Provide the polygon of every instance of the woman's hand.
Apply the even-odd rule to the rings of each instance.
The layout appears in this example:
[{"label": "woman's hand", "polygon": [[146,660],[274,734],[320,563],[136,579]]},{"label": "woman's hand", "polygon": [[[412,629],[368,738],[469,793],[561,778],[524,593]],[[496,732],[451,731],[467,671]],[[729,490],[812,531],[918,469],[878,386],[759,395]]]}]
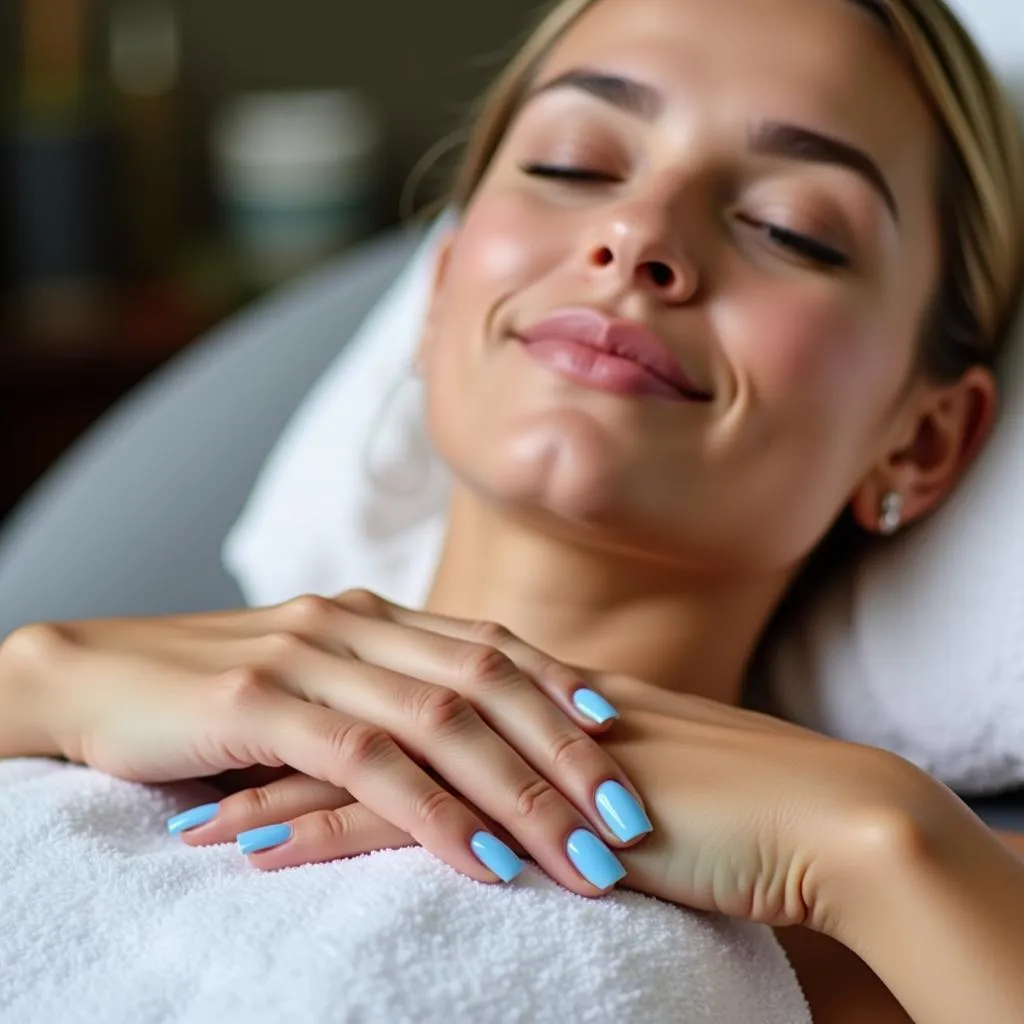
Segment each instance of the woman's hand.
[{"label": "woman's hand", "polygon": [[[943,815],[951,794],[910,764],[886,752],[831,739],[771,717],[615,677],[599,677],[594,681],[623,714],[614,731],[601,738],[601,745],[639,782],[656,829],[646,842],[620,855],[629,872],[622,886],[683,905],[778,926],[805,925],[835,936],[842,930],[844,889],[862,869],[900,855],[936,808]],[[219,817],[241,830],[280,821],[336,803],[338,793],[319,793],[316,781],[295,774],[225,798]],[[338,857],[414,843],[413,839],[350,798],[352,828],[336,844]],[[273,868],[303,862],[301,845],[252,857],[258,867]]]},{"label": "woman's hand", "polygon": [[960,803],[947,789],[908,762],[888,752],[837,740],[759,713],[607,677],[599,685],[622,711],[622,721],[601,743],[643,788],[656,833],[644,844],[622,855],[629,872],[624,886],[679,904],[780,927],[803,925],[841,940],[850,909],[848,899],[865,877],[909,853],[927,835],[939,834],[950,824],[950,803]]},{"label": "woman's hand", "polygon": [[[498,824],[554,878],[580,894],[593,895],[617,882],[623,870],[607,846],[636,840],[648,824],[628,779],[589,734],[601,729],[580,707],[605,720],[612,710],[578,675],[492,625],[467,623],[400,609],[367,592],[349,592],[334,600],[309,597],[261,610],[154,620],[115,620],[32,627],[4,644],[0,674],[17,682],[45,712],[46,731],[61,754],[123,778],[151,782],[210,776],[251,766],[288,767],[319,781],[315,808],[332,798],[359,800],[274,831],[279,842],[292,832],[302,860],[333,859],[338,844],[369,811],[469,876],[488,882],[513,873],[517,858],[486,835],[485,816]],[[618,837],[608,823],[629,826]]]}]

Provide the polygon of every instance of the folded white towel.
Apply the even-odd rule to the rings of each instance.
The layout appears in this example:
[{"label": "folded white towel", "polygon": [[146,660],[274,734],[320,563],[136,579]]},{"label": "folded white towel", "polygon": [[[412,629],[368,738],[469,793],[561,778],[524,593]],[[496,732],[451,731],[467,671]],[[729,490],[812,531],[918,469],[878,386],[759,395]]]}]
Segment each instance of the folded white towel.
[{"label": "folded white towel", "polygon": [[739,1024],[811,1024],[795,975],[769,928],[694,913],[624,890],[601,900],[588,900],[562,889],[532,864],[509,886],[489,886],[469,880],[418,847],[268,874],[254,871],[231,846],[193,850],[165,833],[165,818],[211,797],[205,785],[149,787],[122,782],[87,769],[40,760],[0,761],[0,909],[0,1020],[5,1024],[155,1024],[159,1022],[303,1022],[532,1024],[610,1021]]}]

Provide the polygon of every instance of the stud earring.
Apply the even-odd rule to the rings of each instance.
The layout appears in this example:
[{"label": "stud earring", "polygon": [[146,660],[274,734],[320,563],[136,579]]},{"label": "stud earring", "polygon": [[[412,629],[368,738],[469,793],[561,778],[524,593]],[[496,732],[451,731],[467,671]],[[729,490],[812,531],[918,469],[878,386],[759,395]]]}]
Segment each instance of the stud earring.
[{"label": "stud earring", "polygon": [[898,492],[892,491],[885,494],[882,500],[879,522],[879,530],[885,536],[891,536],[898,532],[902,525],[902,520],[904,504],[904,499]]}]

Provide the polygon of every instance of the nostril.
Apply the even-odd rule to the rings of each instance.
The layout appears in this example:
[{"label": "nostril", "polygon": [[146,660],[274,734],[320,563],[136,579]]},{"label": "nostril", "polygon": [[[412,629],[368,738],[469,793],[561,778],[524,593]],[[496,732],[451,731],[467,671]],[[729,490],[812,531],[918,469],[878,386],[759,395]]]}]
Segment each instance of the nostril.
[{"label": "nostril", "polygon": [[603,247],[595,253],[593,258],[595,265],[602,267],[610,265],[614,259],[613,252],[607,247]]},{"label": "nostril", "polygon": [[666,287],[674,283],[675,275],[671,268],[665,264],[660,262],[650,262],[647,266],[652,281],[659,287]]}]

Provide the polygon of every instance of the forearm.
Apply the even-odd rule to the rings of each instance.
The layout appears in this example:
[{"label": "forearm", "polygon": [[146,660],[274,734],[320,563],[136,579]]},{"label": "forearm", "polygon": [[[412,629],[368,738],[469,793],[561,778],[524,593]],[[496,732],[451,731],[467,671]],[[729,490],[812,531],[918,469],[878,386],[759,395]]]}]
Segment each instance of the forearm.
[{"label": "forearm", "polygon": [[950,794],[942,793],[922,827],[895,828],[864,861],[858,880],[851,883],[837,936],[875,971],[917,1024],[955,1024],[982,1019],[988,1024],[1017,1024],[1024,1019],[1024,863]]},{"label": "forearm", "polygon": [[41,626],[10,636],[0,644],[0,758],[39,756],[60,756],[61,752],[44,724],[46,708],[37,679],[37,673],[46,639],[38,634],[45,631]]}]

